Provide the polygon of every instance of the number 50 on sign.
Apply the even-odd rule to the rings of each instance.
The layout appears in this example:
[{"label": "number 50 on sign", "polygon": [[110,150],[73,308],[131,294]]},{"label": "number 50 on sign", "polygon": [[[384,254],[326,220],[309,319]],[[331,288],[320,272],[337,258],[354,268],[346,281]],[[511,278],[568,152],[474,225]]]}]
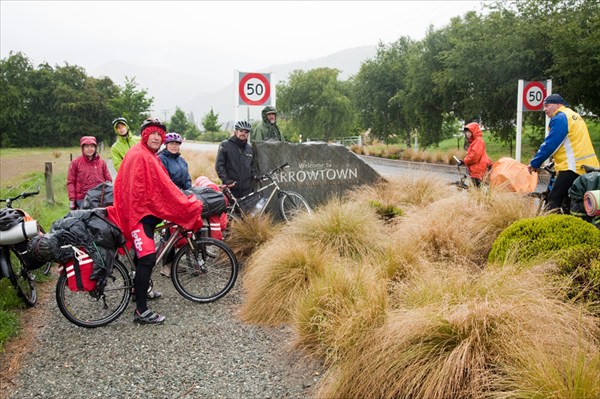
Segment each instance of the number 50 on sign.
[{"label": "number 50 on sign", "polygon": [[271,98],[270,73],[249,73],[239,72],[239,85],[238,85],[239,101],[238,105],[249,105],[253,106],[266,105],[271,105]]}]

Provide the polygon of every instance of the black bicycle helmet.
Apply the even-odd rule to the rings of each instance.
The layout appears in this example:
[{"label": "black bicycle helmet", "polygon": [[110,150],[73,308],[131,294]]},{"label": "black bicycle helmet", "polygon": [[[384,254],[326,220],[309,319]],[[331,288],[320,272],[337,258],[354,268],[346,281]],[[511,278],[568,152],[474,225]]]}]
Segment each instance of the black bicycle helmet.
[{"label": "black bicycle helmet", "polygon": [[147,118],[142,124],[140,130],[143,131],[146,127],[156,126],[166,131],[167,130],[165,124],[158,118]]},{"label": "black bicycle helmet", "polygon": [[122,123],[128,126],[128,122],[126,118],[122,117],[116,117],[112,122],[113,129],[114,128],[116,128],[116,126],[118,123]]},{"label": "black bicycle helmet", "polygon": [[0,211],[0,231],[4,231],[8,230],[18,224],[22,222],[24,218],[22,213],[15,209],[9,208],[2,208]]},{"label": "black bicycle helmet", "polygon": [[252,130],[252,126],[249,122],[245,121],[237,121],[235,125],[235,130],[246,130],[250,131]]}]

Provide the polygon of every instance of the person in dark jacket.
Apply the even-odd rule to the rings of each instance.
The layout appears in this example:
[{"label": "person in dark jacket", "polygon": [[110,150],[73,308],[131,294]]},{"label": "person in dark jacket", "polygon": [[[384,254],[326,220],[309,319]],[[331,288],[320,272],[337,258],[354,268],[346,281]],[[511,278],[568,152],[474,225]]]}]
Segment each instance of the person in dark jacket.
[{"label": "person in dark jacket", "polygon": [[262,122],[256,127],[252,133],[250,141],[252,142],[259,141],[285,141],[276,123],[277,115],[277,111],[273,106],[268,106],[263,109],[261,113],[262,117]]},{"label": "person in dark jacket", "polygon": [[468,124],[464,127],[465,141],[469,143],[467,150],[467,154],[462,161],[466,166],[470,177],[475,186],[479,187],[486,173],[491,170],[492,162],[487,153],[481,129],[478,123],[473,122]]},{"label": "person in dark jacket", "polygon": [[184,158],[180,155],[180,149],[183,139],[178,133],[172,132],[166,134],[165,144],[166,148],[158,153],[159,158],[165,167],[171,179],[180,189],[187,190],[191,188],[191,178],[188,169],[188,165]]},{"label": "person in dark jacket", "polygon": [[68,169],[67,182],[67,188],[70,208],[71,210],[80,209],[84,198],[87,192],[101,183],[113,181],[108,170],[106,162],[102,160],[97,152],[97,142],[95,137],[91,136],[83,136],[80,140],[82,155],[72,161]]},{"label": "person in dark jacket", "polygon": [[252,182],[257,173],[253,161],[253,152],[252,148],[248,142],[248,137],[252,129],[250,124],[246,121],[238,121],[235,125],[235,129],[233,135],[227,140],[220,143],[218,150],[215,167],[217,173],[223,184],[230,185],[230,189],[232,193],[237,199],[253,192]]},{"label": "person in dark jacket", "polygon": [[[179,188],[183,190],[189,190],[191,187],[191,178],[188,171],[188,165],[180,153],[180,149],[183,139],[178,133],[172,132],[166,134],[165,143],[165,149],[158,153],[159,158],[165,167],[172,182]],[[170,252],[165,256],[160,274],[166,277],[170,277],[171,273],[171,264],[174,258],[175,248],[172,248]],[[170,232],[166,232],[165,240],[170,237]]]}]

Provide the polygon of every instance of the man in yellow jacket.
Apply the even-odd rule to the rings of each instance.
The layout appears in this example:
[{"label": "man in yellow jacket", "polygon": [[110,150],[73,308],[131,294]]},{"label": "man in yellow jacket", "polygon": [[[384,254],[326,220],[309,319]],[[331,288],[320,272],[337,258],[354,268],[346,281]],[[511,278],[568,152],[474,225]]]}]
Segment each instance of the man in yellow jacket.
[{"label": "man in yellow jacket", "polygon": [[554,156],[555,169],[558,173],[554,184],[548,198],[548,209],[550,210],[568,207],[568,201],[563,205],[563,201],[568,200],[568,191],[572,184],[578,176],[584,174],[583,165],[598,167],[599,163],[592,144],[589,132],[585,123],[579,114],[573,111],[559,94],[551,94],[545,98],[543,108],[546,115],[551,119],[549,125],[549,132],[536,154],[529,164],[528,168],[530,173],[538,171],[544,161],[550,157]]}]

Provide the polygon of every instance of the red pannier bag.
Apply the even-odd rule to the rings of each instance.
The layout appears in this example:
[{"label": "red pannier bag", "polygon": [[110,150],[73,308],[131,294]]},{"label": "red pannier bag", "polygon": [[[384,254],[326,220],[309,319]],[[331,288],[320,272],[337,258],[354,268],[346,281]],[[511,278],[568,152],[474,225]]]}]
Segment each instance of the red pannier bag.
[{"label": "red pannier bag", "polygon": [[67,276],[67,281],[69,289],[73,291],[92,291],[96,289],[97,280],[91,280],[90,276],[93,270],[93,261],[84,250],[73,247],[75,254],[75,258],[67,263],[65,265],[65,272]]}]

